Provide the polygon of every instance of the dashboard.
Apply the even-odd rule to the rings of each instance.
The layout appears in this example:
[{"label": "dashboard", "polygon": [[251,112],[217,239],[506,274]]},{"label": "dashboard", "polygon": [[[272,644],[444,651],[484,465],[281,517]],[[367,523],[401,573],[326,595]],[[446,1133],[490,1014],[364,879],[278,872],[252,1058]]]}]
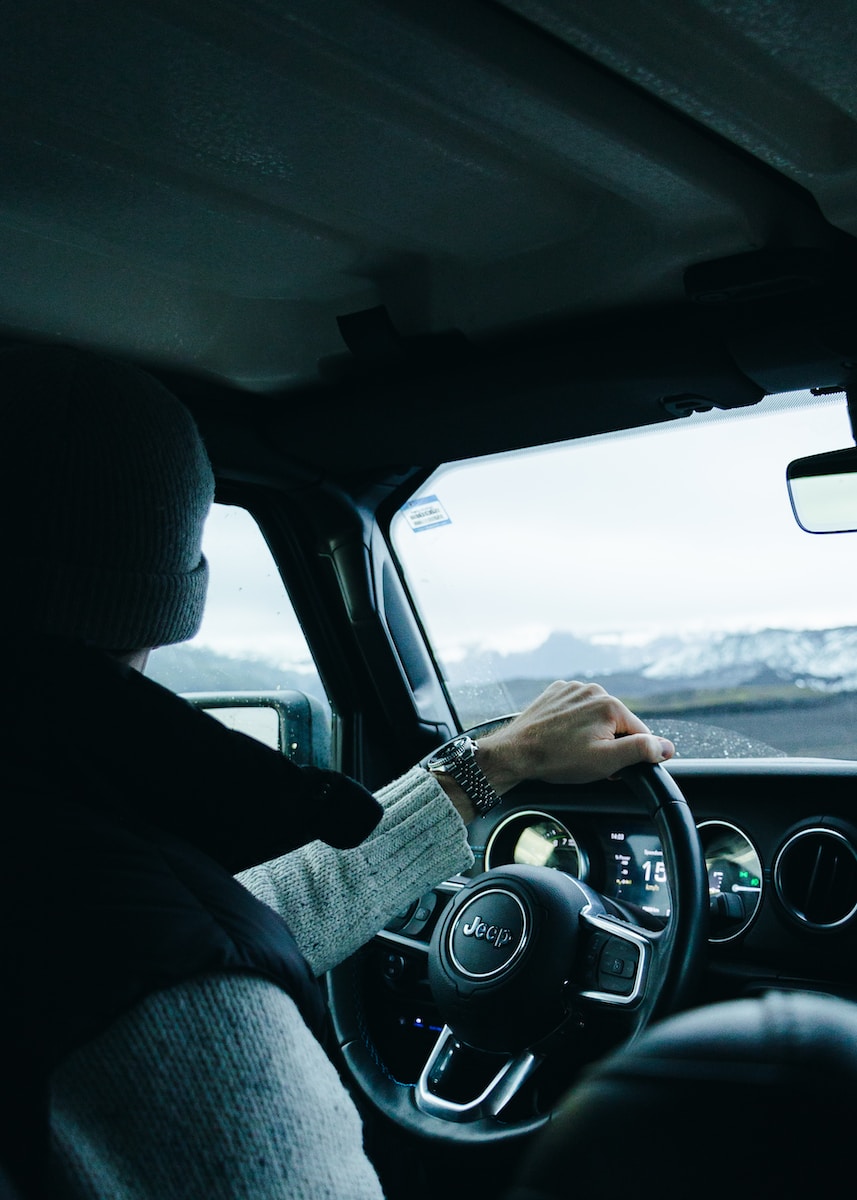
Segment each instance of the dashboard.
[{"label": "dashboard", "polygon": [[[675,760],[668,767],[689,804],[698,830],[707,869],[709,912],[709,959],[703,1001],[740,995],[774,986],[810,987],[857,998],[857,762],[781,759]],[[468,875],[513,863],[530,863],[560,870],[582,879],[606,897],[661,925],[670,917],[670,885],[661,845],[653,824],[621,782],[607,781],[582,788],[527,784],[508,794],[497,808],[470,828],[475,863]]]},{"label": "dashboard", "polygon": [[[706,866],[709,913],[708,945],[692,1004],[706,1004],[760,994],[774,988],[821,992],[857,1001],[857,761],[774,759],[673,759],[667,767],[686,799],[698,830]],[[539,865],[580,878],[638,926],[659,929],[669,920],[671,883],[656,829],[641,800],[620,780],[573,787],[526,783],[505,794],[500,804],[468,827],[474,863],[464,875],[449,879],[402,911],[368,946],[359,966],[343,968],[336,995],[353,996],[357,970],[361,987],[370,998],[361,1010],[373,1049],[396,1080],[417,1080],[442,1026],[426,977],[426,952],[445,906],[465,882],[489,869],[516,863]],[[568,1082],[560,1069],[554,1084],[560,1090]]]}]

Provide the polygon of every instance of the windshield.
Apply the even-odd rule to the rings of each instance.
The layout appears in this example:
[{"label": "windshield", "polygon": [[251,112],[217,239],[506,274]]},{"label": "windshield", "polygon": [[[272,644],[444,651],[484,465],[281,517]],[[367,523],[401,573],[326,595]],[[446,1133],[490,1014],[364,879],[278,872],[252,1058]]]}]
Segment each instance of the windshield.
[{"label": "windshield", "polygon": [[797,527],[784,479],[788,462],[797,457],[853,444],[844,397],[815,397],[806,393],[768,398],[750,410],[698,415],[663,425],[444,466],[394,516],[390,538],[463,728],[520,709],[555,678],[595,680],[627,702],[652,728],[675,741],[679,755],[698,757],[793,755],[857,759],[857,534],[811,535]]}]

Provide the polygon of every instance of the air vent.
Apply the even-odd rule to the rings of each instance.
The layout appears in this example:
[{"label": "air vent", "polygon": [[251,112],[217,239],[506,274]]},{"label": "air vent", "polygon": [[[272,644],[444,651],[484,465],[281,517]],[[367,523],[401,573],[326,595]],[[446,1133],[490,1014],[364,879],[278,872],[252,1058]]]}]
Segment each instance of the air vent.
[{"label": "air vent", "polygon": [[802,829],[787,841],[781,850],[774,865],[774,887],[779,898],[788,911],[803,924],[816,929],[825,929],[839,926],[851,919],[857,911],[857,851],[851,841],[840,832],[822,827]]}]

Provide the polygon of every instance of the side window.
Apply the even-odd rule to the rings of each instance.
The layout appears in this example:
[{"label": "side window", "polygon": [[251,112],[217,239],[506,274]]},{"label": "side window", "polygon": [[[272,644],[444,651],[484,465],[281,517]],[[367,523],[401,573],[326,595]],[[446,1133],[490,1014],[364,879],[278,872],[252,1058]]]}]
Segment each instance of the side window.
[{"label": "side window", "polygon": [[211,571],[204,620],[195,638],[184,644],[159,648],[150,655],[147,676],[200,704],[225,723],[282,750],[297,760],[328,765],[330,709],[304,636],[272,556],[255,519],[241,507],[215,504],[206,524],[203,547]]}]

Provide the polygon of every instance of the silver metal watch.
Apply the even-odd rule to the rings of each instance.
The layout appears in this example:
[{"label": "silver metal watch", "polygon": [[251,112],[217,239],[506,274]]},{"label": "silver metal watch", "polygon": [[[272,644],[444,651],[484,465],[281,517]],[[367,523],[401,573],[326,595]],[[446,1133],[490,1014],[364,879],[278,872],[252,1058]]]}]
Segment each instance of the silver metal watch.
[{"label": "silver metal watch", "polygon": [[500,802],[500,797],[491,785],[476,759],[478,743],[463,733],[446,743],[425,760],[425,768],[435,774],[449,774],[470,800],[478,816],[484,816]]}]

